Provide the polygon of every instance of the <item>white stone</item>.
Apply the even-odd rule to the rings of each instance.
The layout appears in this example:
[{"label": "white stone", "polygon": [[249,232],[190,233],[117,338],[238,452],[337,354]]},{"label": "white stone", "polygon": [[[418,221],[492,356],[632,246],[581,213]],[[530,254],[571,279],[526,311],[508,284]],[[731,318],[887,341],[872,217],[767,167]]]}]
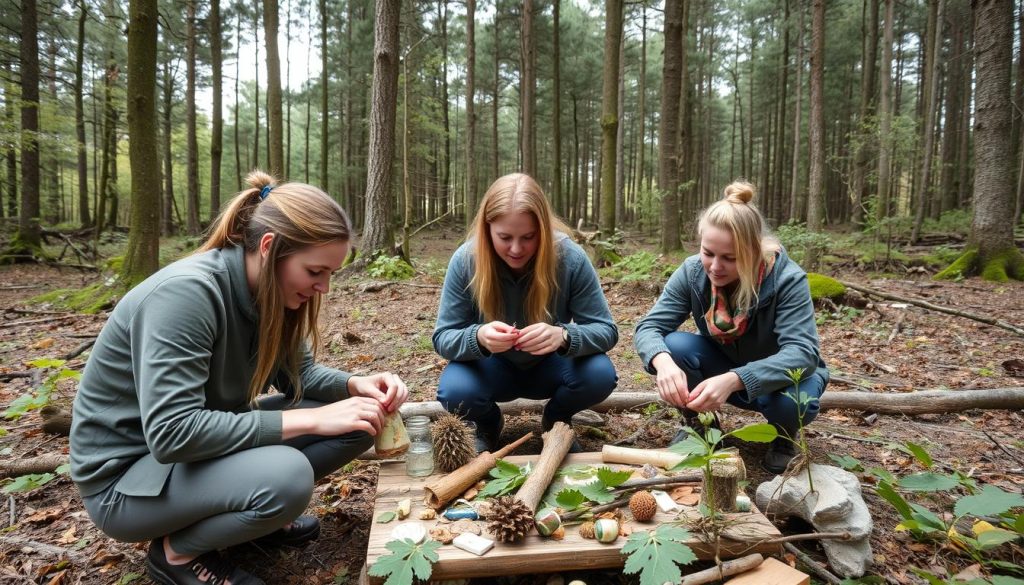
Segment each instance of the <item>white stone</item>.
[{"label": "white stone", "polygon": [[494,545],[494,541],[468,532],[457,535],[453,541],[453,543],[456,547],[476,555],[481,556],[491,549]]},{"label": "white stone", "polygon": [[780,476],[761,484],[756,491],[756,503],[764,513],[780,516],[797,516],[811,524],[818,532],[849,532],[853,538],[847,541],[835,540],[822,540],[822,544],[832,568],[842,577],[851,578],[861,577],[871,565],[872,555],[869,539],[873,526],[872,518],[862,496],[860,483],[855,475],[837,467],[811,464],[811,471],[815,492],[810,491],[805,470],[785,480]]}]

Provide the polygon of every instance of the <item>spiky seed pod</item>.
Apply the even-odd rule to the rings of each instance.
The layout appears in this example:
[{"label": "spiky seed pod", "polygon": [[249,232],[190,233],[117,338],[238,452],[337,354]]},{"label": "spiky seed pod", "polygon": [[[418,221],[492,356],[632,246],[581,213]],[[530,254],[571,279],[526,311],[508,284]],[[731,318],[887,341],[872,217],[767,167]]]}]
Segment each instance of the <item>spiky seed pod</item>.
[{"label": "spiky seed pod", "polygon": [[449,413],[445,413],[436,420],[431,430],[435,464],[440,469],[445,472],[452,472],[471,460],[477,455],[475,447],[475,436],[459,416]]},{"label": "spiky seed pod", "polygon": [[589,521],[582,523],[579,527],[579,533],[582,538],[589,539],[595,539],[595,525],[593,521]]},{"label": "spiky seed pod", "polygon": [[641,490],[633,494],[629,501],[629,507],[634,519],[639,522],[647,522],[653,519],[657,511],[657,503],[655,498],[650,492]]},{"label": "spiky seed pod", "polygon": [[522,539],[534,526],[534,518],[533,513],[528,506],[513,496],[503,496],[494,500],[489,515],[488,531],[500,542],[516,542]]}]

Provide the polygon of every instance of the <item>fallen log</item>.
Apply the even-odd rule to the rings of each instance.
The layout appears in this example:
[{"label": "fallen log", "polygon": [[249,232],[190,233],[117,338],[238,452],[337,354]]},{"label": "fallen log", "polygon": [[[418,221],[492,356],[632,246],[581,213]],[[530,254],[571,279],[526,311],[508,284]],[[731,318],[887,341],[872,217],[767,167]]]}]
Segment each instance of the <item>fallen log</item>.
[{"label": "fallen log", "polygon": [[0,463],[0,479],[32,474],[52,473],[61,465],[68,463],[68,457],[64,455],[45,455],[27,459],[10,460]]}]

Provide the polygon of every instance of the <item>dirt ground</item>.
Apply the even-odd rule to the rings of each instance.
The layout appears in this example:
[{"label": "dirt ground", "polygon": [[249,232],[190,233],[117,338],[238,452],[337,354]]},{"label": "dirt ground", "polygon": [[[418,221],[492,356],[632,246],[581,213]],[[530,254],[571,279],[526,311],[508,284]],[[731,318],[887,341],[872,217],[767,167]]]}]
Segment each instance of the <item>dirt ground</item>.
[{"label": "dirt ground", "polygon": [[[862,310],[822,308],[819,328],[824,356],[835,378],[829,389],[893,392],[927,389],[1007,388],[1024,386],[1023,373],[1004,362],[1024,359],[1024,337],[973,320],[876,301]],[[458,242],[458,231],[450,228],[424,232],[416,241],[417,277],[386,286],[375,292],[361,292],[367,278],[337,280],[322,313],[323,363],[358,373],[391,370],[408,382],[412,401],[433,400],[444,361],[433,352],[430,341],[445,264]],[[1021,412],[977,411],[905,417],[832,410],[824,412],[810,428],[810,444],[819,461],[829,463],[828,454],[849,455],[899,475],[915,469],[914,459],[892,446],[910,440],[927,447],[941,470],[956,470],[1017,493],[1024,487],[1024,416]],[[92,525],[70,480],[63,475],[37,490],[0,499],[0,583],[95,584],[145,582],[145,544],[116,543]],[[364,560],[375,488],[377,463],[360,461],[319,484],[309,511],[322,518],[323,535],[300,552],[241,546],[230,552],[232,559],[271,583],[304,584],[355,583]],[[83,287],[101,278],[97,273],[42,266],[0,267],[0,375],[26,371],[30,360],[69,354],[100,331],[106,316],[70,314],[28,300],[50,289]],[[995,284],[976,280],[935,283],[922,272],[868,273],[850,268],[835,276],[877,289],[975,313],[996,314],[1009,323],[1024,326],[1024,283]],[[872,542],[876,575],[891,583],[918,583],[909,566],[955,573],[971,564],[970,559],[932,546],[919,545],[894,528],[899,519],[891,507],[868,490],[864,494],[875,521]],[[634,324],[655,302],[661,284],[655,281],[625,283],[604,279],[605,291],[620,329],[620,342],[609,354],[619,373],[618,391],[654,391],[652,379],[643,370],[631,343]],[[40,455],[68,453],[67,437],[43,433],[35,411],[16,421],[0,421],[0,460],[15,461]],[[647,415],[636,412],[608,415],[603,429],[614,441],[638,432],[633,447],[664,447],[679,425],[668,418],[650,422]],[[764,446],[739,446],[751,476],[750,489],[770,477],[758,465]],[[31,377],[0,378],[0,404],[4,407],[30,388]],[[582,579],[591,584],[636,582],[614,571],[563,573],[565,580]],[[507,423],[505,439],[539,427],[539,417],[521,417]],[[487,581],[514,584],[546,584],[549,575],[526,575]],[[727,406],[724,423],[728,428],[755,421],[753,417]],[[68,405],[74,396],[73,382],[59,385],[57,403]],[[1009,544],[1004,560],[1020,564],[1024,561],[1022,549]],[[604,440],[588,435],[581,440],[586,450],[599,450]],[[812,541],[798,544],[813,557],[823,558],[820,546]],[[653,242],[633,237],[626,247],[655,249]],[[784,533],[805,532],[807,525],[779,524]],[[541,441],[535,440],[520,453],[539,453]],[[67,366],[81,369],[84,356],[78,354]]]}]

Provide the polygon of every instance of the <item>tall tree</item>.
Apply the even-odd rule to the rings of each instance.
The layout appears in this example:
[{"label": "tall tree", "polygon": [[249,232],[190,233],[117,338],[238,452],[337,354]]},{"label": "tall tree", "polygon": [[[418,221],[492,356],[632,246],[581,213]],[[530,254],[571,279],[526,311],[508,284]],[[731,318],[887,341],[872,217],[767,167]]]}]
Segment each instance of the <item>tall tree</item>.
[{"label": "tall tree", "polygon": [[400,0],[375,0],[373,71],[369,127],[370,131],[364,230],[362,262],[367,262],[382,252],[389,251],[393,245],[392,223],[390,214],[392,197],[391,185],[392,177],[392,165],[394,156],[399,54],[398,52]]},{"label": "tall tree", "polygon": [[211,0],[209,17],[208,21],[209,27],[212,70],[212,121],[210,151],[210,215],[211,219],[216,217],[220,210],[221,167],[223,150],[223,122],[222,101],[223,83],[222,66],[223,62],[221,30],[220,0]]},{"label": "tall tree", "polygon": [[34,257],[41,254],[40,195],[39,132],[39,72],[38,17],[36,0],[23,0],[21,10],[20,74],[21,82],[20,108],[21,112],[21,205],[16,243],[12,250],[15,255]]},{"label": "tall tree", "polygon": [[128,105],[127,110],[132,205],[128,244],[121,272],[124,284],[130,287],[140,282],[158,269],[160,228],[159,221],[160,174],[153,171],[152,162],[158,160],[156,96],[156,72],[158,0],[131,0],[129,7],[127,82]]},{"label": "tall tree", "polygon": [[87,151],[84,112],[83,83],[84,77],[83,72],[85,37],[85,26],[88,14],[85,0],[79,0],[80,8],[78,23],[78,38],[75,57],[75,76],[74,87],[77,164],[79,221],[82,227],[89,227],[92,223],[89,206],[88,183]]},{"label": "tall tree", "polygon": [[268,134],[270,143],[269,164],[270,171],[273,176],[283,176],[284,169],[282,90],[280,63],[278,48],[279,9],[277,0],[263,0],[266,53],[266,61],[268,77],[267,99],[268,115]]},{"label": "tall tree", "polygon": [[466,111],[467,121],[465,154],[466,162],[465,195],[465,206],[463,211],[467,228],[475,214],[477,203],[476,191],[475,144],[476,134],[475,91],[476,67],[475,12],[476,4],[475,0],[466,0],[467,17],[467,39],[466,43],[467,61],[466,86]]},{"label": "tall tree", "polygon": [[198,235],[201,229],[199,213],[198,148],[196,113],[196,71],[197,67],[196,58],[197,29],[196,22],[196,0],[186,0],[186,66],[187,70],[186,105],[186,144],[187,156],[186,161],[187,189],[187,221],[186,228],[189,235]]},{"label": "tall tree", "polygon": [[863,225],[863,198],[865,194],[870,156],[870,150],[868,146],[869,126],[869,118],[874,112],[874,94],[878,39],[878,22],[879,4],[878,0],[867,0],[868,8],[868,17],[862,28],[864,42],[862,62],[858,132],[860,136],[855,153],[855,161],[853,169],[851,189],[852,201],[852,221],[855,226]]},{"label": "tall tree", "polygon": [[[18,214],[18,184],[17,145],[12,141],[7,146],[5,154],[6,164],[7,193],[8,197],[7,206],[8,216],[14,219]],[[15,111],[18,101],[15,97],[13,78],[8,68],[5,72],[8,80],[4,85],[4,96],[5,121],[9,128],[15,128]],[[1,200],[0,205],[4,205]]]},{"label": "tall tree", "polygon": [[557,212],[566,215],[566,207],[562,188],[561,109],[561,61],[560,38],[560,10],[561,0],[552,0],[553,10],[552,35],[552,64],[553,96],[552,129],[553,165],[552,198]]},{"label": "tall tree", "polygon": [[602,194],[600,227],[604,234],[609,235],[616,229],[616,147],[619,122],[618,100],[620,48],[623,31],[623,0],[606,0],[606,12],[604,46],[604,59],[601,126],[602,132],[602,166],[601,170]]},{"label": "tall tree", "polygon": [[[175,225],[172,215],[172,211],[175,207],[172,138],[172,114],[174,91],[175,75],[171,67],[171,59],[165,59],[163,67],[163,100],[162,125],[164,184],[162,195],[161,231],[163,235],[171,235],[175,233]],[[237,122],[235,126],[236,138],[236,158],[237,156]]]},{"label": "tall tree", "polygon": [[929,39],[931,46],[929,52],[928,67],[923,96],[924,104],[923,139],[923,148],[920,174],[917,187],[915,216],[910,240],[915,244],[919,239],[926,210],[932,198],[931,176],[935,136],[935,123],[938,105],[938,79],[941,74],[942,61],[941,57],[943,40],[944,0],[934,0],[931,10],[935,11],[935,25],[932,32],[933,38]]},{"label": "tall tree", "polygon": [[892,75],[891,70],[893,54],[894,20],[894,0],[885,0],[885,21],[882,45],[882,56],[880,64],[879,135],[880,144],[878,166],[878,197],[876,202],[875,217],[876,221],[881,221],[888,217],[890,209],[890,188],[892,145],[891,129],[893,112],[891,100],[892,82]]},{"label": "tall tree", "polygon": [[[328,165],[329,125],[328,102],[329,79],[327,38],[328,22],[327,4],[326,0],[320,0],[319,4],[321,21],[321,142],[320,179],[320,186],[325,192],[329,192]],[[378,4],[382,0],[375,0]]]},{"label": "tall tree", "polygon": [[[521,42],[521,93],[522,97],[521,110],[521,118],[522,124],[520,150],[522,158],[522,168],[525,173],[536,178],[536,141],[534,132],[535,124],[535,95],[536,89],[535,60],[536,42],[533,30],[534,22],[534,0],[523,0],[522,13]],[[499,40],[496,34],[495,43]]]},{"label": "tall tree", "polygon": [[963,255],[937,277],[979,274],[987,280],[1005,281],[1009,278],[1024,280],[1024,258],[1014,244],[1014,191],[1006,188],[1013,180],[1013,162],[1007,155],[1012,150],[1011,119],[1012,111],[1011,78],[1013,35],[1013,0],[973,0],[976,77],[975,91],[974,208],[969,246]]},{"label": "tall tree", "polygon": [[791,189],[789,217],[792,220],[798,220],[806,217],[803,203],[804,195],[803,185],[800,180],[801,142],[801,126],[803,89],[802,76],[804,65],[804,17],[805,11],[802,0],[797,0],[797,9],[799,13],[796,44],[797,48],[795,85],[796,97],[794,106],[793,147],[790,185]]},{"label": "tall tree", "polygon": [[440,24],[441,52],[441,104],[444,138],[443,157],[441,163],[440,192],[439,198],[442,213],[447,212],[451,178],[450,174],[451,164],[451,135],[449,105],[448,68],[448,0],[439,0],[438,20]]},{"label": "tall tree", "polygon": [[679,217],[677,141],[681,74],[681,62],[682,44],[684,39],[681,20],[682,16],[682,3],[688,0],[665,0],[664,37],[663,82],[661,100],[661,113],[659,125],[659,188],[662,192],[661,219],[661,248],[664,253],[681,248]]},{"label": "tall tree", "polygon": [[824,98],[825,18],[825,0],[812,0],[812,48],[810,62],[810,161],[807,224],[809,230],[820,231],[823,223],[823,207],[825,191],[825,141]]}]

